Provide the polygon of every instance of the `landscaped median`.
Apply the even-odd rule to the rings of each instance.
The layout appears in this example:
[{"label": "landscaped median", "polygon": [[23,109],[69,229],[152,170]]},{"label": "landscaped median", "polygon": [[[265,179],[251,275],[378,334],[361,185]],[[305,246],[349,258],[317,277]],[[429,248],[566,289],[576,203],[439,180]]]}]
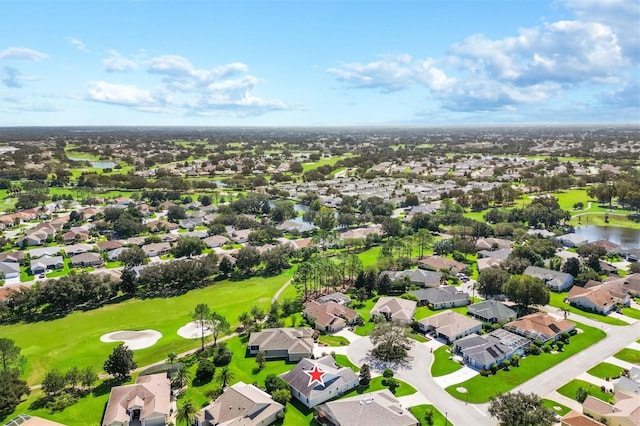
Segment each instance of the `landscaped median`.
[{"label": "landscaped median", "polygon": [[[485,377],[479,375],[467,381],[447,387],[446,391],[456,398],[473,403],[486,403],[493,396],[508,392],[515,387],[538,375],[602,339],[607,335],[602,330],[582,324],[576,322],[576,328],[581,329],[583,332],[571,337],[570,343],[564,346],[563,352],[553,353],[542,353],[536,356],[530,355],[520,360],[520,367],[510,367],[509,371],[499,370],[496,375]],[[467,388],[467,393],[458,392],[459,387]]]}]

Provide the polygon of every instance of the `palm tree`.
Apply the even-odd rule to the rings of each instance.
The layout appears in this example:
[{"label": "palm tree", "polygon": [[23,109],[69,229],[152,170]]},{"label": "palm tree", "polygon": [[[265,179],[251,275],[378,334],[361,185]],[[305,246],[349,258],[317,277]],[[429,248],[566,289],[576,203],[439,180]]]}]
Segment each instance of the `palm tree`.
[{"label": "palm tree", "polygon": [[198,411],[196,405],[190,400],[185,400],[178,408],[176,414],[176,422],[178,423],[182,422],[189,426],[194,424],[196,417]]},{"label": "palm tree", "polygon": [[172,379],[172,384],[175,388],[180,389],[188,385],[191,379],[189,372],[186,368],[182,367],[183,368],[178,369]]},{"label": "palm tree", "polygon": [[173,364],[177,359],[177,354],[173,352],[171,352],[167,355],[167,359],[170,364]]},{"label": "palm tree", "polygon": [[220,371],[218,376],[218,380],[222,383],[222,387],[225,388],[229,382],[231,382],[234,378],[234,374],[230,371],[228,367],[223,367]]}]

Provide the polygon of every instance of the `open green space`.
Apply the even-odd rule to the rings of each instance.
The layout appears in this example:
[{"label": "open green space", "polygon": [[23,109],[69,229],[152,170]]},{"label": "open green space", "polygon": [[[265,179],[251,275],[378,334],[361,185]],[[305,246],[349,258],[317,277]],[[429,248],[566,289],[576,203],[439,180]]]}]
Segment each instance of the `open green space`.
[{"label": "open green space", "polygon": [[[564,300],[567,296],[568,292],[555,293],[557,292],[550,292],[550,300],[549,305],[553,306],[560,309],[566,309],[569,313],[573,313],[593,320],[612,325],[616,325],[623,326],[628,325],[626,322],[612,317],[584,311],[572,306],[568,303],[564,302]],[[570,314],[568,319],[571,319]]]},{"label": "open green space", "polygon": [[542,402],[544,406],[553,411],[557,414],[561,416],[563,416],[570,412],[571,410],[570,408],[563,405],[555,401],[547,399],[542,399]]},{"label": "open green space", "polygon": [[335,354],[334,357],[336,364],[343,367],[348,367],[352,369],[352,370],[356,372],[360,371],[360,369],[358,366],[351,362],[351,360],[345,355],[339,354]]},{"label": "open green space", "polygon": [[431,376],[436,377],[443,376],[457,371],[463,367],[457,362],[451,359],[450,360],[451,354],[449,346],[441,346],[433,352],[434,357],[434,361],[431,367]]},{"label": "open green space", "polygon": [[323,335],[325,334],[318,336],[318,342],[327,346],[347,346],[349,343],[348,339],[345,338],[341,336],[329,335]]},{"label": "open green space", "polygon": [[308,163],[303,163],[302,166],[304,172],[315,169],[324,165],[329,165],[333,166],[340,160],[352,156],[352,154],[348,153],[341,156],[337,156],[326,158],[322,158],[316,162]]},{"label": "open green space", "polygon": [[640,351],[628,348],[625,348],[615,354],[614,353],[614,357],[634,364],[640,364]]},{"label": "open green space", "polygon": [[586,372],[591,375],[602,379],[615,377],[620,376],[623,369],[622,367],[613,364],[602,362],[593,367]]},{"label": "open green space", "polygon": [[[481,403],[488,402],[490,397],[507,392],[519,385],[594,344],[606,336],[603,330],[577,323],[576,327],[584,331],[571,337],[570,343],[564,346],[563,352],[553,353],[542,353],[537,356],[530,355],[520,360],[520,367],[511,367],[509,371],[499,370],[496,375],[485,377],[479,375],[464,382],[447,387],[446,391],[458,399],[474,403]],[[469,391],[465,394],[458,392],[456,387],[464,387]]]},{"label": "open green space", "polygon": [[[342,399],[354,396],[359,394],[368,393],[380,390],[387,389],[389,388],[381,382],[385,380],[383,376],[379,376],[372,379],[371,380],[368,387],[359,386],[346,393],[338,399]],[[398,382],[399,386],[395,392],[395,396],[398,397],[405,396],[413,394],[417,392],[417,390],[407,383],[399,379],[393,378]]]},{"label": "open green space", "polygon": [[[416,418],[420,423],[421,426],[447,426],[453,424],[447,420],[447,418],[432,405],[428,405],[420,405],[409,408],[409,410]],[[425,418],[425,415],[429,410],[432,414],[432,423],[428,423]]]},{"label": "open green space", "polygon": [[612,394],[607,392],[602,392],[600,387],[585,381],[577,379],[574,379],[561,387],[557,389],[557,392],[571,399],[576,400],[576,393],[579,388],[583,388],[587,390],[590,395],[601,400],[605,402],[609,402],[612,398]]},{"label": "open green space", "polygon": [[185,339],[177,335],[177,329],[191,321],[190,314],[198,303],[206,303],[215,311],[225,316],[232,325],[236,324],[239,314],[250,309],[253,304],[268,309],[272,295],[293,275],[291,269],[278,276],[266,278],[256,277],[237,282],[225,280],[206,288],[195,290],[177,297],[140,300],[134,299],[84,312],[75,312],[61,319],[31,323],[23,323],[0,326],[0,335],[15,340],[17,346],[22,347],[22,353],[27,359],[25,375],[30,385],[40,382],[47,370],[54,368],[67,369],[72,366],[101,368],[108,355],[117,344],[100,342],[100,336],[106,333],[119,330],[135,330],[152,329],[157,330],[164,336],[151,348],[134,351],[139,366],[150,364],[166,357],[169,352],[181,353],[198,345],[197,341]]}]

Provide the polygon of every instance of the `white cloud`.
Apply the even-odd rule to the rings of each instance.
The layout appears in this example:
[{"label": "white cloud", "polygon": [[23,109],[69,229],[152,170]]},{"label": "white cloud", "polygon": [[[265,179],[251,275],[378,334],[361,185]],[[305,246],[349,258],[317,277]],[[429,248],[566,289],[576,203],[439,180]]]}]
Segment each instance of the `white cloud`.
[{"label": "white cloud", "polygon": [[127,58],[123,56],[117,51],[112,49],[108,51],[110,56],[102,61],[105,71],[110,72],[123,72],[133,70],[137,68],[138,64],[134,61]]},{"label": "white cloud", "polygon": [[22,47],[10,47],[1,51],[0,52],[0,59],[5,60],[16,60],[35,61],[39,61],[44,59],[48,57],[48,55],[33,49]]},{"label": "white cloud", "polygon": [[8,66],[4,66],[0,71],[0,80],[3,84],[5,86],[9,88],[21,88],[24,86],[24,82],[40,80],[38,77],[26,75],[17,69],[13,67]]},{"label": "white cloud", "polygon": [[167,97],[160,91],[155,91],[141,88],[131,85],[114,84],[102,81],[89,83],[88,92],[88,99],[93,101],[112,104],[136,107],[158,107],[167,104]]},{"label": "white cloud", "polygon": [[76,38],[72,37],[67,37],[66,39],[69,44],[70,44],[78,50],[84,52],[89,52],[89,50],[83,42]]}]

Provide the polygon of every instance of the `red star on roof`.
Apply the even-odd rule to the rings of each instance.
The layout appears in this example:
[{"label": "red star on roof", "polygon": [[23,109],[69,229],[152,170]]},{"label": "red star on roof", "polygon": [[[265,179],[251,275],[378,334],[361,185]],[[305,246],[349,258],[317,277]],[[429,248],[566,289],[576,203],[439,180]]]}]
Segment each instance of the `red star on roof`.
[{"label": "red star on roof", "polygon": [[314,383],[318,383],[324,387],[324,382],[323,377],[326,373],[318,368],[317,364],[314,364],[314,368],[312,370],[306,371],[304,372],[310,376],[308,387],[309,386],[310,386]]}]

